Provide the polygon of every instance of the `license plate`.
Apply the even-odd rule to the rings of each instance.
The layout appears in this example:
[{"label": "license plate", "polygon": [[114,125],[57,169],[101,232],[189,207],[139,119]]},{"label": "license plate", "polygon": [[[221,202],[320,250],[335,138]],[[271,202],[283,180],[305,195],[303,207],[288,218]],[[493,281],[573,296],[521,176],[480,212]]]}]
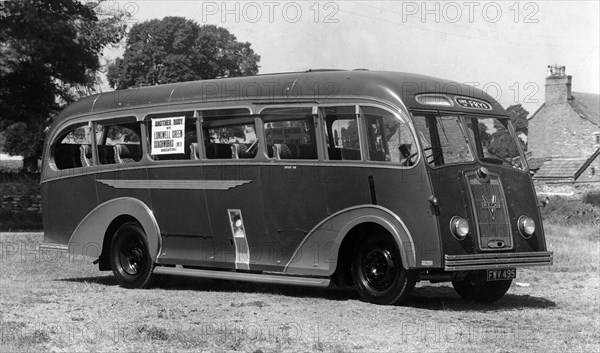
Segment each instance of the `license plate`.
[{"label": "license plate", "polygon": [[487,271],[487,281],[492,281],[505,280],[512,279],[516,278],[516,269],[514,268],[508,268],[510,269],[488,270]]}]

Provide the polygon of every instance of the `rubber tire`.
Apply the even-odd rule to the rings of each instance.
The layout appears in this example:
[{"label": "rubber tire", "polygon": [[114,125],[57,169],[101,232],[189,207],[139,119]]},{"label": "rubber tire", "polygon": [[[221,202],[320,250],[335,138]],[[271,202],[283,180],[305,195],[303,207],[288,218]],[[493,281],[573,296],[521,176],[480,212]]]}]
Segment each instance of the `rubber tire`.
[{"label": "rubber tire", "polygon": [[456,292],[464,299],[471,300],[483,303],[491,303],[496,301],[503,297],[509,289],[513,279],[497,281],[474,281],[473,278],[478,276],[471,274],[464,279],[459,281],[453,281],[452,284]]},{"label": "rubber tire", "polygon": [[[128,288],[148,288],[155,284],[158,280],[158,276],[153,274],[154,264],[149,254],[146,234],[139,224],[135,222],[127,222],[120,226],[115,233],[111,243],[110,254],[110,264],[117,282],[123,287]],[[134,253],[135,259],[131,259],[132,253]]]},{"label": "rubber tire", "polygon": [[[416,282],[416,272],[407,270],[403,267],[399,250],[395,240],[388,234],[376,234],[366,238],[358,244],[354,251],[351,270],[354,283],[356,288],[362,299],[373,304],[386,305],[396,305],[400,304],[408,298]],[[370,253],[380,257],[384,252],[390,257],[385,257],[392,266],[385,266],[386,272],[389,268],[389,283],[377,286],[373,284],[375,281],[368,279],[369,268],[367,267],[369,263],[368,258]]]}]

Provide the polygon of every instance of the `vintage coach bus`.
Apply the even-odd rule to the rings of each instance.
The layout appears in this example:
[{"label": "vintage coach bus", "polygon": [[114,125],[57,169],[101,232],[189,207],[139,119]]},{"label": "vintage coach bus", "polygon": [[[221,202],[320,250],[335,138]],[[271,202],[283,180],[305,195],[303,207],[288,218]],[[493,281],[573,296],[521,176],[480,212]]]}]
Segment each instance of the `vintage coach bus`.
[{"label": "vintage coach bus", "polygon": [[313,286],[354,286],[365,301],[380,304],[396,304],[407,298],[416,281],[451,282],[460,296],[480,301],[496,301],[507,292],[519,266],[552,265],[552,253],[547,250],[536,196],[519,140],[503,108],[483,91],[454,82],[418,75],[388,72],[320,70],[306,72],[189,82],[104,93],[82,99],[64,110],[47,134],[41,184],[46,248],[94,256],[100,270],[112,270],[119,284],[128,288],[149,287],[160,274]]}]

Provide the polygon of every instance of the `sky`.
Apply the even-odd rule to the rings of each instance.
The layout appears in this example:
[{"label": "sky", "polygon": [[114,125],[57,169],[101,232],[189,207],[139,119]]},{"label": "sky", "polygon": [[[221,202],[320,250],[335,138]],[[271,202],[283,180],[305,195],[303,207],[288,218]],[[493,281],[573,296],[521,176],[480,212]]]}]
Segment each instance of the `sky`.
[{"label": "sky", "polygon": [[[464,82],[485,90],[505,107],[520,102],[531,114],[543,103],[545,79],[548,65],[565,65],[567,74],[573,76],[572,91],[577,92],[600,93],[600,17],[598,1],[468,1],[285,1],[118,1],[105,3],[111,8],[128,10],[132,15],[129,25],[165,16],[181,16],[196,21],[199,25],[212,24],[227,28],[240,41],[249,42],[260,57],[260,74],[318,69],[358,69],[410,72]],[[107,62],[122,55],[123,46],[105,51]]]}]

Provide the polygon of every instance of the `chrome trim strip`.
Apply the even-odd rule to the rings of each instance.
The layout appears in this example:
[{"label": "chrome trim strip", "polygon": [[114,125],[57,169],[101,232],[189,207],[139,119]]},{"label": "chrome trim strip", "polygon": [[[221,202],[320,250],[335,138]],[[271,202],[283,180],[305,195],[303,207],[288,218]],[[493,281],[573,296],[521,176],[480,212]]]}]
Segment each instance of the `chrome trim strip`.
[{"label": "chrome trim strip", "polygon": [[553,252],[545,251],[543,252],[506,253],[494,254],[487,254],[451,255],[445,254],[444,269],[448,271],[473,270],[509,267],[544,266],[548,266],[553,264]]},{"label": "chrome trim strip", "polygon": [[154,270],[155,274],[189,276],[193,277],[217,279],[234,280],[251,282],[298,285],[305,286],[328,287],[330,283],[330,279],[326,278],[318,278],[291,276],[284,275],[262,274],[239,272],[220,271],[210,270],[157,266]]},{"label": "chrome trim strip", "polygon": [[68,245],[59,244],[53,243],[40,243],[39,246],[39,250],[59,251],[62,252],[68,252],[69,248]]},{"label": "chrome trim strip", "polygon": [[554,252],[548,251],[543,251],[539,252],[531,252],[509,253],[498,253],[494,254],[488,253],[475,254],[459,255],[453,255],[445,254],[445,259],[450,260],[463,260],[493,258],[509,258],[532,257],[541,257],[552,256]]},{"label": "chrome trim strip", "polygon": [[252,180],[121,180],[99,179],[95,181],[111,187],[119,189],[161,189],[212,190],[227,190],[252,182]]}]

